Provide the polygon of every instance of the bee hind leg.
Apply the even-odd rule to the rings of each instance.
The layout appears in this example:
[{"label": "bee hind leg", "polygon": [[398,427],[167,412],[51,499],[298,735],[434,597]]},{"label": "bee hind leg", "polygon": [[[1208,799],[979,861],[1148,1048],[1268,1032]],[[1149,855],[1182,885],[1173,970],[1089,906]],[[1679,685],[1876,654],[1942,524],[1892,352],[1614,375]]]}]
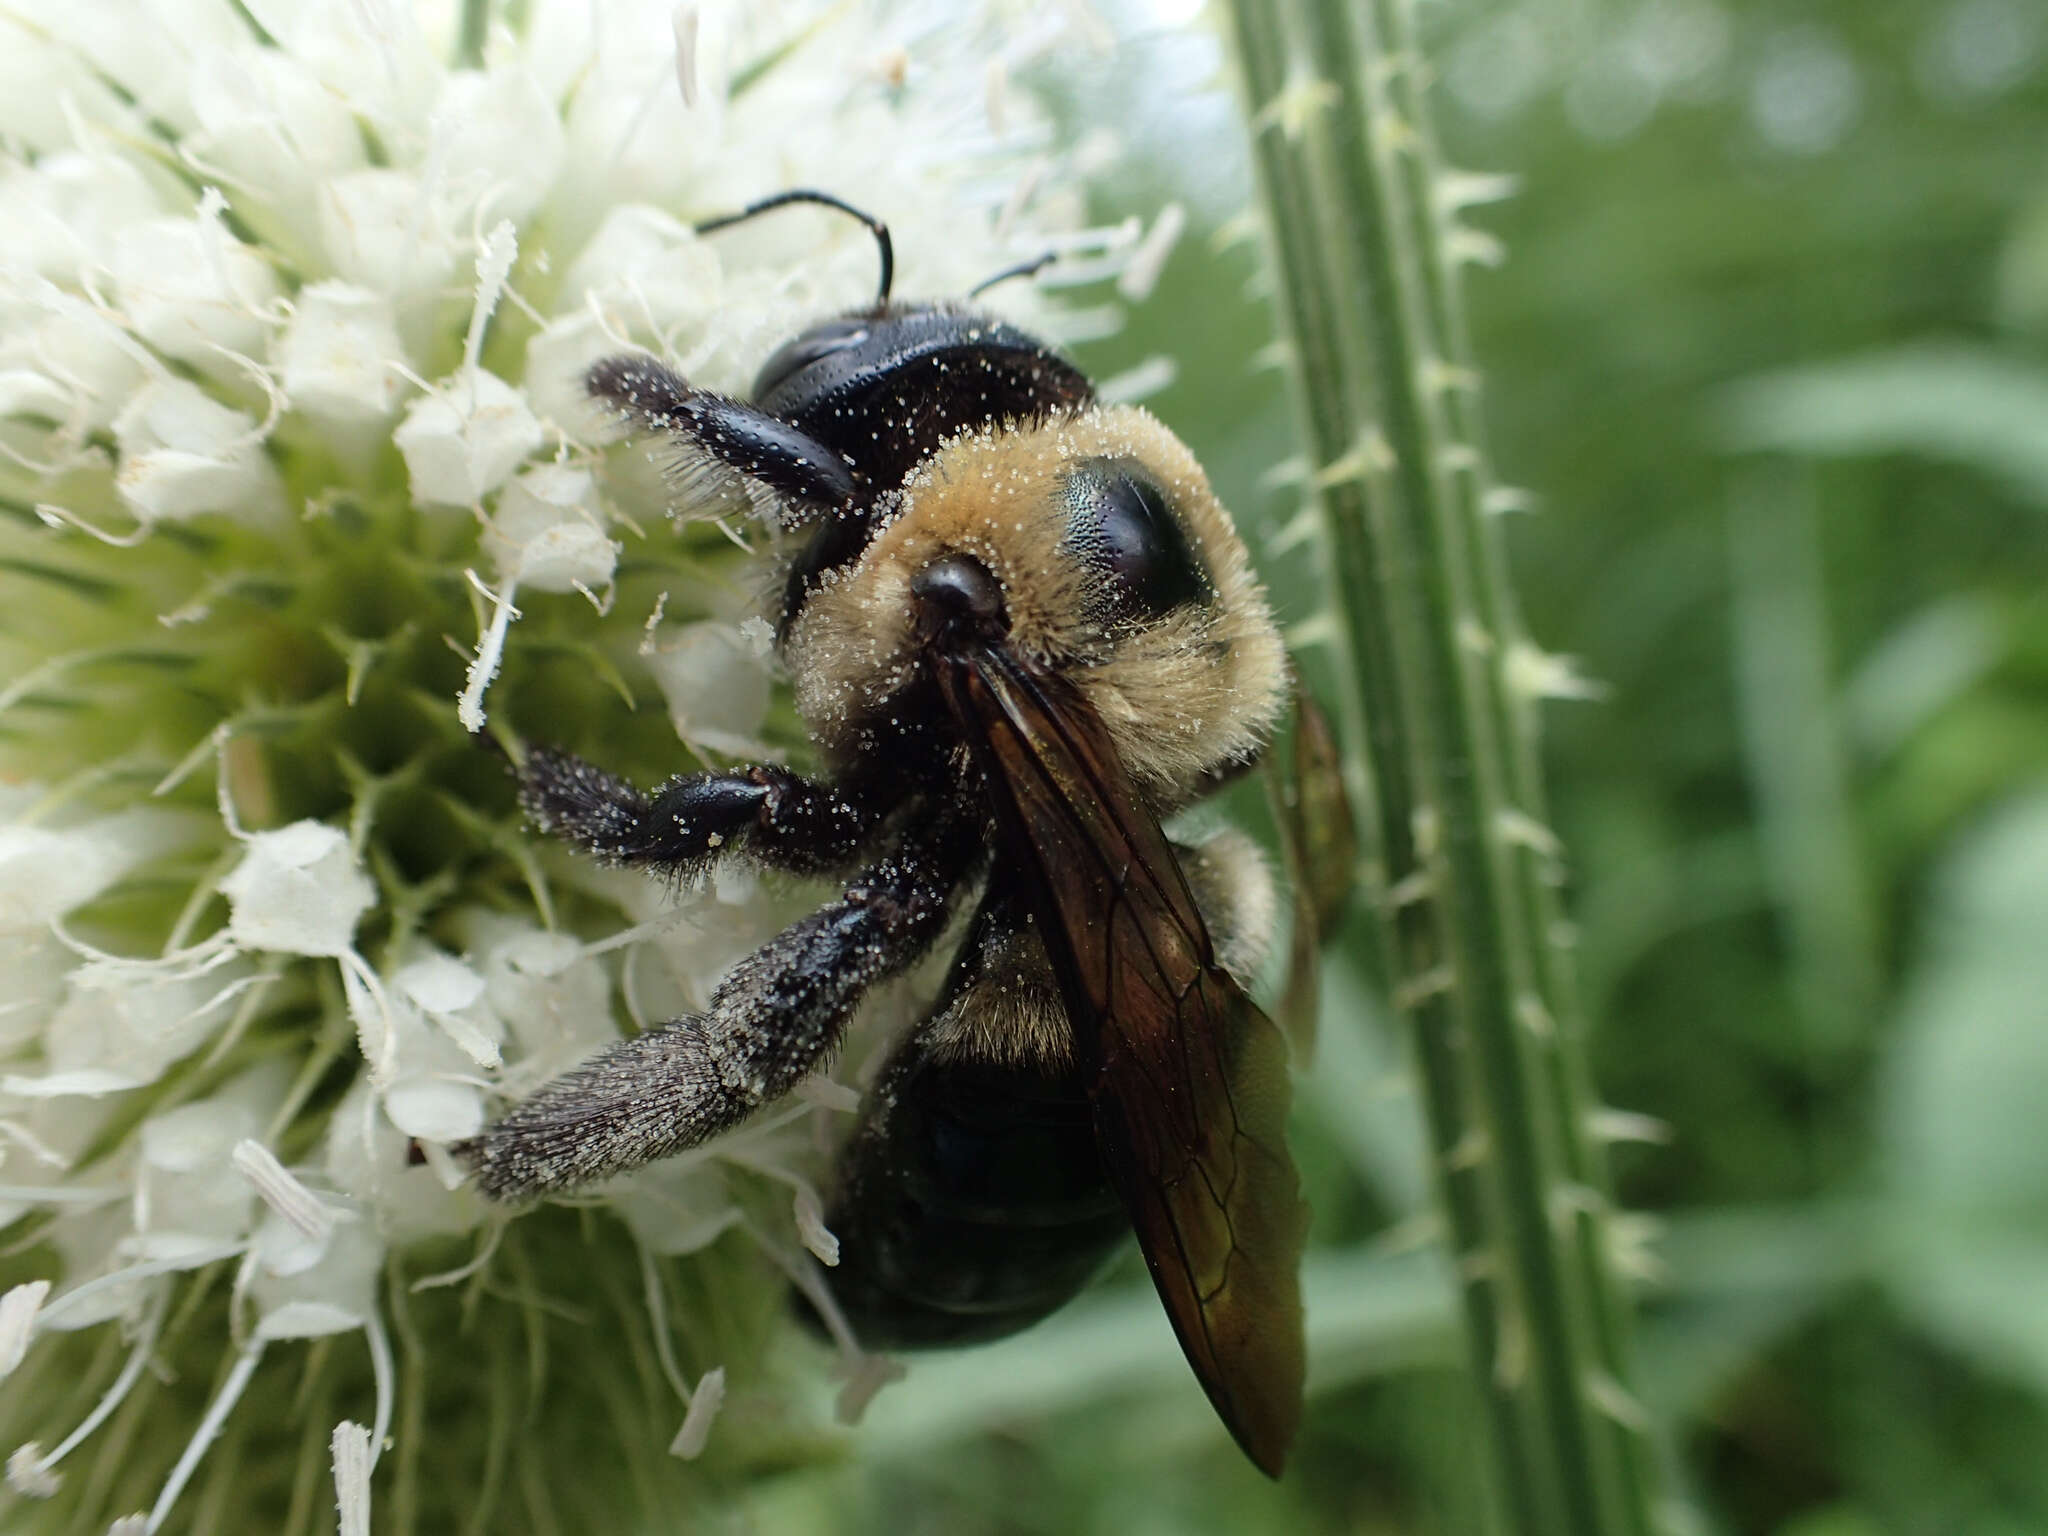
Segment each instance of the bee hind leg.
[{"label": "bee hind leg", "polygon": [[839,1043],[849,1018],[871,984],[903,970],[927,949],[946,925],[949,895],[972,861],[973,847],[942,833],[915,847],[899,850],[864,870],[836,901],[794,924],[726,974],[704,1014],[686,1016],[606,1047],[586,1062],[544,1086],[476,1138],[451,1149],[474,1167],[481,1192],[494,1199],[516,1201],[593,1182],[692,1147],[736,1125],[762,1105],[784,1095]]}]

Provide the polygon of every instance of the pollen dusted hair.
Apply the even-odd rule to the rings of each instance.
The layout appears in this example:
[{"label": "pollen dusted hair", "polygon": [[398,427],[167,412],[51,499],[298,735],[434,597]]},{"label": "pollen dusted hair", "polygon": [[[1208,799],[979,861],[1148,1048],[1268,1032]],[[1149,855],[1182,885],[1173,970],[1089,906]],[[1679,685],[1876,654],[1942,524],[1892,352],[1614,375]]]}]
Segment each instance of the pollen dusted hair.
[{"label": "pollen dusted hair", "polygon": [[[1094,407],[1034,424],[962,433],[941,447],[903,486],[892,515],[854,564],[827,573],[791,625],[786,651],[800,710],[821,748],[836,761],[857,753],[870,725],[916,677],[918,666],[911,581],[930,561],[956,551],[980,560],[1001,584],[1012,641],[1070,678],[1107,724],[1126,768],[1162,812],[1185,805],[1216,771],[1256,756],[1288,696],[1285,648],[1244,546],[1196,460],[1179,439],[1142,408]],[[1056,502],[1069,467],[1090,458],[1130,459],[1143,467],[1165,493],[1212,585],[1211,600],[1184,605],[1156,624],[1105,624],[1094,599],[1102,580],[1064,535],[1067,520]]]}]

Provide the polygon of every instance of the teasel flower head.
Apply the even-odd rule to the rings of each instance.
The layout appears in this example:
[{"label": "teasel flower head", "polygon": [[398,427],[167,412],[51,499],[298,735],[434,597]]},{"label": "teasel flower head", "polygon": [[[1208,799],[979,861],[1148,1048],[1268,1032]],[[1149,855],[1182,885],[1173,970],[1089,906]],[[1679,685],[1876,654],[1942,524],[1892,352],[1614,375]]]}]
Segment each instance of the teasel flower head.
[{"label": "teasel flower head", "polygon": [[[576,861],[523,828],[497,741],[548,741],[650,783],[693,762],[804,757],[805,743],[774,674],[745,510],[676,518],[659,456],[596,414],[579,381],[594,358],[644,347],[707,387],[739,393],[776,343],[873,291],[875,250],[859,225],[803,208],[709,237],[691,224],[795,183],[823,187],[887,215],[911,293],[952,294],[1048,243],[1115,258],[1123,234],[1080,227],[1080,169],[1014,78],[1069,37],[1074,11],[987,13],[943,4],[529,4],[428,22],[397,1],[173,0],[119,8],[29,0],[0,16],[0,1369],[0,1516],[11,1530],[326,1529],[450,1530],[671,1528],[712,1476],[805,1455],[832,1433],[792,1390],[828,1358],[786,1333],[783,1275],[809,1286],[832,1252],[814,1181],[853,1097],[849,1065],[726,1140],[589,1193],[508,1218],[469,1189],[448,1145],[615,1034],[688,1011],[804,897],[733,875],[682,893]],[[848,1411],[891,1371],[839,1341]],[[1020,284],[1003,308],[1060,337],[1060,316]]]}]

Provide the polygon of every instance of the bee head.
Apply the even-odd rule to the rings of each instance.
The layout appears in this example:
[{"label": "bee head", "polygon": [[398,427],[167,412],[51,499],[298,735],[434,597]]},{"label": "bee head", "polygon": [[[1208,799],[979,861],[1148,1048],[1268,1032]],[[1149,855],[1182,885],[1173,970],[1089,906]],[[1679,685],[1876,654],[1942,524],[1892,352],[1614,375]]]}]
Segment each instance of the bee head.
[{"label": "bee head", "polygon": [[1192,454],[1150,414],[1132,407],[1093,407],[1041,421],[969,432],[944,443],[902,486],[858,560],[824,574],[789,627],[787,646],[801,709],[818,740],[834,755],[854,755],[929,669],[935,650],[968,644],[1007,644],[1066,677],[1105,721],[1133,778],[1163,808],[1184,802],[1208,774],[1254,755],[1283,704],[1286,673],[1283,645],[1242,543]]}]

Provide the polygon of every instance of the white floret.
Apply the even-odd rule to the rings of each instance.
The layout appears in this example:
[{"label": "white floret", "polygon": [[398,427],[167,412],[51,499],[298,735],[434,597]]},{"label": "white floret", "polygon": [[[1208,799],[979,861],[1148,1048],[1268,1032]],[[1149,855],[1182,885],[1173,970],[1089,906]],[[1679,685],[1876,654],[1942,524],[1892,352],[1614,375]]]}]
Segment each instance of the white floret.
[{"label": "white floret", "polygon": [[240,948],[312,956],[340,957],[352,953],[353,934],[360,917],[376,903],[376,889],[349,848],[345,834],[323,823],[303,819],[284,828],[250,835],[242,862],[220,884],[230,904],[229,933]]},{"label": "white floret", "polygon": [[419,502],[472,506],[504,484],[544,440],[544,431],[519,390],[485,369],[446,379],[409,407],[393,438],[407,465],[413,498]]}]

